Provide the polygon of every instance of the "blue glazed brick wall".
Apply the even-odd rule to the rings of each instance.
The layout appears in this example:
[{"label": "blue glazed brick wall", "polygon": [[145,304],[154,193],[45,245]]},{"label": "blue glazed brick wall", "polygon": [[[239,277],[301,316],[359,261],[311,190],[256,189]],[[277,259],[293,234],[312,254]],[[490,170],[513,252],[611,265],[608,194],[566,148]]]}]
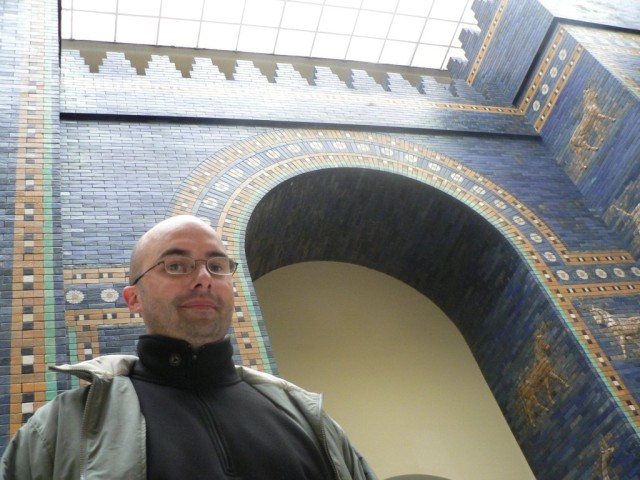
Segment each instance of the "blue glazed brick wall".
[{"label": "blue glazed brick wall", "polygon": [[231,127],[213,127],[204,125],[188,124],[74,121],[62,123],[60,175],[65,179],[61,194],[61,206],[63,214],[64,262],[66,268],[78,267],[98,262],[104,265],[125,265],[129,259],[129,253],[136,239],[151,226],[164,218],[180,182],[200,163],[214,152],[246,137],[263,132],[263,128]]},{"label": "blue glazed brick wall", "polygon": [[[215,69],[216,58],[193,58],[199,74],[184,78],[166,55],[152,55],[145,75],[138,75],[124,55],[108,55],[96,73],[92,73],[78,50],[62,50],[62,91],[70,93],[62,96],[62,109],[65,114],[138,115],[201,119],[297,122],[331,125],[366,125],[379,128],[403,128],[536,135],[530,126],[524,123],[518,111],[501,103],[488,94],[483,96],[462,82],[452,80],[444,83],[429,77],[422,77],[417,86],[408,88],[403,78],[379,84],[365,71],[355,69],[345,83],[332,77],[331,83],[323,81],[328,72],[318,75],[314,86],[304,82],[281,82],[277,72],[284,70],[291,72],[291,65],[278,64],[274,83],[269,83],[268,79],[251,61],[239,60],[236,64],[232,82],[218,76],[211,80],[201,72],[205,69]],[[251,99],[246,95],[252,78],[261,87],[251,88]],[[157,91],[163,91],[163,102],[157,102]],[[166,88],[167,81],[171,81],[172,88]]]},{"label": "blue glazed brick wall", "polygon": [[[615,249],[622,247],[619,237],[614,234],[599,217],[590,212],[580,192],[563,171],[549,151],[539,139],[524,140],[492,139],[479,139],[462,135],[450,136],[425,136],[405,135],[404,138],[462,161],[471,168],[494,181],[515,194],[548,222],[568,246],[573,250],[580,251]],[[530,185],[537,185],[533,190]],[[592,233],[585,235],[586,231]]]},{"label": "blue glazed brick wall", "polygon": [[[128,251],[138,236],[160,219],[171,203],[173,194],[184,178],[200,163],[215,152],[232,143],[265,132],[264,128],[234,127],[161,123],[89,122],[63,122],[61,141],[61,171],[66,180],[61,196],[61,205],[64,215],[65,267],[82,266],[98,259],[107,265],[124,265],[128,260]],[[405,135],[398,136],[463,161],[470,167],[511,191],[534,209],[554,228],[572,250],[616,249],[621,247],[619,240],[602,221],[587,210],[578,191],[539,140],[513,140],[444,135]],[[593,231],[594,235],[584,235],[583,231]],[[531,184],[537,184],[537,189],[530,189]],[[98,244],[94,239],[101,236]]]}]

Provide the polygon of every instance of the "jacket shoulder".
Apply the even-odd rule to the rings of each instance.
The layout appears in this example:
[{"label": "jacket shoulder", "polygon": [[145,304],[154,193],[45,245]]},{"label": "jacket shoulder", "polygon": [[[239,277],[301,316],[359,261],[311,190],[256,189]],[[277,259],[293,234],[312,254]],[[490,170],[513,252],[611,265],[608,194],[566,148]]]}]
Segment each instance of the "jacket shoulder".
[{"label": "jacket shoulder", "polygon": [[277,387],[288,392],[295,392],[312,396],[320,396],[319,394],[308,391],[280,377],[250,368],[242,366],[236,366],[236,370],[241,379],[253,386],[260,386],[260,385]]}]

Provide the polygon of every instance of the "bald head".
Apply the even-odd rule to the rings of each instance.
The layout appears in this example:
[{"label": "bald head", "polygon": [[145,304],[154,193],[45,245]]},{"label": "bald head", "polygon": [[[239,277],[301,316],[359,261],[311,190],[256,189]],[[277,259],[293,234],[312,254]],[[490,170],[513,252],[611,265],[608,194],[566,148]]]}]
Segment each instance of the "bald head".
[{"label": "bald head", "polygon": [[153,245],[158,244],[160,240],[171,233],[179,232],[193,226],[208,230],[220,241],[220,238],[216,231],[206,222],[195,216],[191,215],[178,215],[167,219],[155,225],[139,238],[132,250],[130,260],[130,270],[129,274],[130,284],[141,275],[145,267],[144,261]]}]

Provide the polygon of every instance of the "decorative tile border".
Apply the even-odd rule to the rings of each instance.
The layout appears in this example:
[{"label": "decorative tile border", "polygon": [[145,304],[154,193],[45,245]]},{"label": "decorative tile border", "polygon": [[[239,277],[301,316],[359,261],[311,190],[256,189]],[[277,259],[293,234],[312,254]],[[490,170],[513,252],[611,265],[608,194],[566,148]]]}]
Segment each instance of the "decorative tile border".
[{"label": "decorative tile border", "polygon": [[57,7],[51,2],[36,0],[22,3],[19,28],[30,49],[30,55],[22,57],[20,84],[24,86],[19,101],[15,177],[15,206],[13,250],[13,286],[11,328],[11,380],[9,422],[9,433],[13,434],[37,408],[57,393],[58,385],[46,366],[56,361],[56,323],[57,307],[55,282],[58,280],[55,267],[54,246],[57,240],[54,231],[55,212],[53,178],[54,153],[53,126],[59,116],[54,110],[57,84],[51,81],[55,74],[49,61],[57,59],[57,43],[43,40],[43,31],[47,37],[57,21],[46,13]]},{"label": "decorative tile border", "polygon": [[[548,87],[550,93],[548,99],[544,101],[544,105],[540,108],[541,102],[535,99],[531,106],[534,111],[539,112],[534,125],[535,130],[540,132],[543,128],[558,100],[567,82],[579,61],[585,49],[579,43],[571,53],[569,60],[563,68],[561,73],[558,76],[557,67],[552,67],[549,71],[550,83],[556,82],[552,85],[543,84],[540,89],[541,95],[545,95],[545,92]],[[561,62],[566,54],[564,49],[559,51],[558,58]]]},{"label": "decorative tile border", "polygon": [[485,57],[502,17],[508,3],[508,0],[501,0],[493,20],[490,25],[486,33],[480,50],[477,55],[466,81],[469,85],[473,85],[476,76]]},{"label": "decorative tile border", "polygon": [[[544,59],[537,70],[533,81],[529,84],[529,88],[520,105],[520,110],[523,112],[527,110],[531,103],[548,71],[551,67],[552,59],[557,53],[558,46],[560,45],[565,36],[566,32],[564,28],[559,28],[544,55]],[[547,84],[543,90],[548,91],[548,86]]]}]

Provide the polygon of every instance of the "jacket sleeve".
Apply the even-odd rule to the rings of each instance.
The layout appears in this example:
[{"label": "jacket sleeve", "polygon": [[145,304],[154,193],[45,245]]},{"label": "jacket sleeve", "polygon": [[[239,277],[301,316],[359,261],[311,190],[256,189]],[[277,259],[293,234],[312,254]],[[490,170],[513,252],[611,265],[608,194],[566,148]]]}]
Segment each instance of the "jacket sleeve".
[{"label": "jacket sleeve", "polygon": [[[18,431],[9,443],[2,457],[2,463],[0,467],[0,480],[26,480],[62,478],[79,478],[79,469],[77,460],[83,410],[82,406],[85,400],[87,388],[80,388],[61,394],[38,409],[35,413]],[[71,456],[68,452],[75,452]]]},{"label": "jacket sleeve", "polygon": [[7,446],[3,455],[0,470],[0,480],[12,480],[49,479],[53,478],[53,454],[52,447],[41,433],[36,422],[30,420],[17,432]]}]

